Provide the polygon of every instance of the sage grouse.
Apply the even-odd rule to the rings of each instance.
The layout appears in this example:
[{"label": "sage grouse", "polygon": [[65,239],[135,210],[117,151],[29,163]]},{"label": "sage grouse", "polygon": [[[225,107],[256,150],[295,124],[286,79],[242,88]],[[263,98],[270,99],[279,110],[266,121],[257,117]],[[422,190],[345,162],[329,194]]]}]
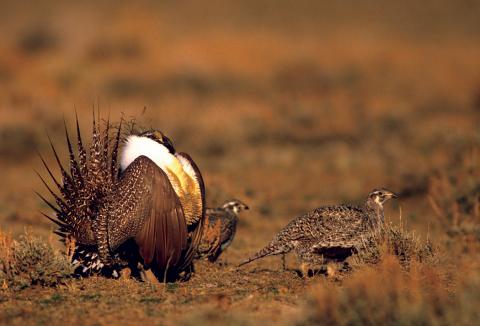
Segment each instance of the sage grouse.
[{"label": "sage grouse", "polygon": [[115,134],[111,135],[113,129],[108,121],[103,129],[93,120],[92,144],[87,155],[76,118],[78,160],[75,154],[65,125],[66,140],[70,162],[69,173],[64,169],[50,138],[50,143],[62,176],[61,182],[57,180],[41,156],[43,164],[59,191],[59,196],[42,180],[54,199],[54,204],[40,196],[56,213],[56,218],[45,215],[59,226],[57,233],[72,247],[72,261],[80,274],[87,275],[91,273],[111,273],[115,278],[118,268],[126,265],[150,268],[160,281],[170,281],[188,277],[193,268],[192,262],[200,242],[205,210],[205,192],[201,173],[189,155],[177,152],[168,138],[159,131],[152,130],[126,136],[119,165],[117,159],[121,135],[121,122]]},{"label": "sage grouse", "polygon": [[367,238],[375,235],[377,231],[381,230],[384,223],[384,214],[383,205],[388,199],[397,197],[394,193],[385,189],[375,189],[368,196],[365,203],[362,207],[355,207],[347,205],[320,207],[295,219],[279,232],[269,244],[250,258],[239,265],[241,266],[257,259],[272,255],[286,254],[294,249],[302,264],[302,271],[305,276],[309,266],[321,264],[330,261],[342,261],[359,249]]},{"label": "sage grouse", "polygon": [[207,259],[211,262],[215,262],[233,241],[235,235],[238,218],[238,214],[240,211],[249,209],[247,205],[238,200],[234,199],[225,202],[223,205],[217,208],[207,208],[206,213],[205,226],[204,224],[202,239],[197,252],[197,257]]}]

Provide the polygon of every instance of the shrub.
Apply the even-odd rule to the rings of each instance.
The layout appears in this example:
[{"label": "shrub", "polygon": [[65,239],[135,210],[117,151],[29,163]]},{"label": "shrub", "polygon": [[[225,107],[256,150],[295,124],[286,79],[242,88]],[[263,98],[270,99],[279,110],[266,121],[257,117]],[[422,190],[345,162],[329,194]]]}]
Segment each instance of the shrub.
[{"label": "shrub", "polygon": [[404,229],[403,226],[397,226],[387,223],[381,236],[367,240],[359,250],[358,254],[353,257],[353,265],[374,264],[380,263],[384,255],[391,255],[396,257],[403,268],[407,270],[410,269],[412,262],[419,262],[434,265],[438,262],[439,257],[438,252],[438,248],[433,245],[429,240],[423,241],[412,233]]},{"label": "shrub", "polygon": [[38,238],[26,233],[20,237],[18,241],[12,239],[0,231],[0,282],[3,288],[22,289],[33,285],[52,286],[58,285],[72,274],[73,270],[65,255],[55,249],[49,244]]}]

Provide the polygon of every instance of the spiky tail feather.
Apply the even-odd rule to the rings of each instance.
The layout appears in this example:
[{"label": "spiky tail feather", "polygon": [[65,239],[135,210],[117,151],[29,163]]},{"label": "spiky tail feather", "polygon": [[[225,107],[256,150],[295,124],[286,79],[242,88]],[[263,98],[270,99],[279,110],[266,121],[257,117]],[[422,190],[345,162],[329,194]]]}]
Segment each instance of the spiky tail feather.
[{"label": "spiky tail feather", "polygon": [[108,120],[105,127],[102,131],[97,120],[93,116],[92,143],[88,156],[81,136],[77,114],[76,121],[78,160],[76,159],[73,146],[64,120],[66,142],[69,154],[69,171],[68,173],[61,163],[56,150],[50,137],[48,137],[55,159],[59,167],[62,178],[60,182],[56,179],[43,157],[39,154],[41,160],[44,166],[60,194],[55,193],[42,176],[38,174],[41,180],[53,198],[53,203],[36,193],[56,214],[54,218],[42,213],[60,227],[54,232],[61,236],[63,243],[68,237],[74,239],[77,245],[71,261],[83,266],[81,275],[86,272],[85,267],[90,271],[95,271],[102,268],[95,255],[98,250],[96,237],[93,229],[97,223],[97,216],[99,205],[104,195],[110,190],[117,181],[119,167],[117,163],[118,149],[121,138],[121,121],[112,144],[109,136],[112,128]]},{"label": "spiky tail feather", "polygon": [[271,241],[268,245],[246,260],[239,264],[238,267],[240,267],[258,259],[265,258],[263,257],[282,254],[285,254],[289,252],[293,249],[293,245],[289,244],[284,244],[280,243],[276,238],[275,240]]}]

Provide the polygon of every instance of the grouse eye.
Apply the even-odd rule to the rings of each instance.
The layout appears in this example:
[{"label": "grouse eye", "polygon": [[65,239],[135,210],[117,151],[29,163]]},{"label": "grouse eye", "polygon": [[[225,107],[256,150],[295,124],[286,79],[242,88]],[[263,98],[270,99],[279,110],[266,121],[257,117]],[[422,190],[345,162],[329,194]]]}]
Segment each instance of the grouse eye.
[{"label": "grouse eye", "polygon": [[164,146],[168,149],[171,154],[174,154],[175,152],[175,148],[174,150],[173,144],[170,139],[164,136],[162,136],[162,142]]},{"label": "grouse eye", "polygon": [[146,137],[153,140],[157,142],[158,142],[158,139],[156,137],[155,138],[153,134],[149,134],[145,136],[148,136]]},{"label": "grouse eye", "polygon": [[149,130],[140,134],[139,136],[145,137],[153,140],[157,142],[161,141],[160,140],[155,131]]}]

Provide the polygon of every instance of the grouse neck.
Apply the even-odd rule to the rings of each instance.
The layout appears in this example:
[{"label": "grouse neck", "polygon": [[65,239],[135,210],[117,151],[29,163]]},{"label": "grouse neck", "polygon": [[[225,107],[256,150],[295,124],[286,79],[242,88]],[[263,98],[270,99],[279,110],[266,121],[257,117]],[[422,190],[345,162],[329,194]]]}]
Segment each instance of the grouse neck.
[{"label": "grouse neck", "polygon": [[365,204],[365,209],[369,214],[367,215],[371,215],[375,216],[374,224],[381,225],[383,225],[384,221],[384,211],[383,206],[382,204],[377,202],[370,198],[367,200]]}]

